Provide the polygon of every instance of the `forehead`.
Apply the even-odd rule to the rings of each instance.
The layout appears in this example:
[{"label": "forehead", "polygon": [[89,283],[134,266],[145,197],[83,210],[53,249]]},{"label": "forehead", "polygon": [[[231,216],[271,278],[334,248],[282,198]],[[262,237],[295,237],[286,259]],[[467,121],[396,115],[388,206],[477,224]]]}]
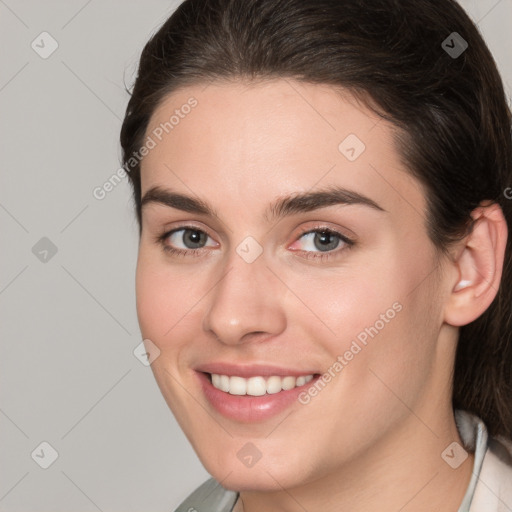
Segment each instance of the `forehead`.
[{"label": "forehead", "polygon": [[143,159],[141,167],[142,193],[157,184],[185,191],[190,187],[200,196],[223,193],[223,197],[242,202],[250,198],[256,204],[255,191],[260,195],[262,205],[268,197],[312,189],[316,186],[341,185],[381,199],[379,203],[387,209],[414,209],[422,213],[425,205],[422,187],[407,171],[395,146],[393,138],[396,128],[366,107],[348,92],[327,85],[307,84],[285,78],[261,83],[225,83],[199,84],[181,89],[168,96],[154,112],[146,131],[146,137],[153,140],[154,146]]}]

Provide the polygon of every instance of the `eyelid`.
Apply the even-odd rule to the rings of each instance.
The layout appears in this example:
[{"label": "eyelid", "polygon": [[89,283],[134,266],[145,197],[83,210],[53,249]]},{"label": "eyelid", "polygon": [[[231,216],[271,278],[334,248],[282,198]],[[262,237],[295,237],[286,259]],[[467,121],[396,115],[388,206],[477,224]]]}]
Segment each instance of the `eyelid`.
[{"label": "eyelid", "polygon": [[[298,234],[293,238],[297,239],[306,234],[311,232],[324,231],[328,231],[337,234],[342,238],[346,239],[352,242],[356,242],[356,237],[355,233],[350,230],[343,228],[331,226],[329,222],[313,221],[313,225],[309,225],[308,227],[301,227]],[[347,231],[351,233],[349,235]]]},{"label": "eyelid", "polygon": [[[214,241],[216,246],[221,245],[215,239],[208,231],[207,229],[191,224],[182,224],[175,227],[170,227],[163,230],[162,234],[156,235],[156,241],[164,245],[164,248],[169,248],[171,247],[165,244],[165,240],[177,232],[190,230],[191,231],[196,231],[204,233],[209,239]],[[204,248],[198,248],[196,249],[175,249],[178,251],[184,251],[188,252],[199,251]]]},{"label": "eyelid", "polygon": [[186,221],[183,223],[175,223],[171,225],[167,224],[162,227],[160,233],[157,238],[168,236],[173,233],[177,231],[189,229],[199,231],[204,233],[210,238],[216,241],[215,237],[211,235],[209,228],[199,223],[196,224],[195,221]]}]

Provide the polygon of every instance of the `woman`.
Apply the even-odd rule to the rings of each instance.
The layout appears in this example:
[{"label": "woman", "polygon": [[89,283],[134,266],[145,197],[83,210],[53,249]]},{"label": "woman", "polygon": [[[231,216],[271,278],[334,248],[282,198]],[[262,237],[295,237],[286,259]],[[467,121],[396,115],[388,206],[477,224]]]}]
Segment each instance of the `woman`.
[{"label": "woman", "polygon": [[499,74],[484,41],[463,10],[452,0],[185,0],[145,46],[121,133],[124,165],[131,179],[140,229],[137,275],[137,311],[154,375],[166,401],[211,477],[180,506],[178,511],[397,511],[479,511],[512,510],[512,309],[512,264],[511,251],[512,202],[507,191],[512,183],[511,119]]}]

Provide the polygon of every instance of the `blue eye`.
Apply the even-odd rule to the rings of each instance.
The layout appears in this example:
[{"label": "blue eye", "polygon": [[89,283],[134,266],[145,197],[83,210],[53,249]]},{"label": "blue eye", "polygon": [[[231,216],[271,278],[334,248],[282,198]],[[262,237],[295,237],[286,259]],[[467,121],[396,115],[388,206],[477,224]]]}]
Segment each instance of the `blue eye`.
[{"label": "blue eye", "polygon": [[[185,226],[165,233],[159,238],[164,250],[173,254],[180,255],[195,255],[204,247],[206,247],[206,242],[210,235],[195,227]],[[174,246],[180,243],[184,246],[184,248],[176,247]],[[214,242],[211,246],[216,246]],[[169,242],[173,243],[171,246]]]},{"label": "blue eye", "polygon": [[339,252],[349,248],[356,243],[344,235],[336,231],[324,226],[320,226],[303,232],[297,240],[306,239],[305,249],[299,249],[300,252],[306,253],[306,259],[316,259],[318,258],[322,260],[337,256]]},{"label": "blue eye", "polygon": [[306,250],[311,250],[316,249],[322,252],[324,252],[336,249],[343,240],[341,239],[340,235],[329,230],[319,231],[321,230],[315,230],[304,234],[299,238],[305,238],[307,243],[306,246]]},{"label": "blue eye", "polygon": [[[355,242],[344,235],[336,231],[324,226],[320,226],[313,229],[305,230],[301,233],[296,243],[302,239],[306,239],[305,248],[297,249],[292,250],[305,255],[303,257],[307,259],[319,259],[323,260],[337,256],[340,252],[353,246]],[[164,251],[170,254],[178,256],[200,256],[204,247],[216,247],[218,244],[214,242],[208,244],[209,235],[205,232],[193,226],[184,226],[165,233],[156,239],[162,246]]]}]

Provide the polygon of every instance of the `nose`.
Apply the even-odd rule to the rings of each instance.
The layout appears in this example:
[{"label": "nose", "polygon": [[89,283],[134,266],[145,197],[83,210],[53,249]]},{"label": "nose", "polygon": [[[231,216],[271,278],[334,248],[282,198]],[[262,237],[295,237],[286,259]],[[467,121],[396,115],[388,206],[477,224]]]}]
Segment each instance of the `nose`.
[{"label": "nose", "polygon": [[220,342],[227,345],[233,345],[247,343],[252,340],[273,337],[281,333],[286,328],[286,316],[283,309],[285,289],[283,284],[267,266],[263,254],[250,264],[234,252],[227,266],[223,267],[223,271],[211,293],[206,296],[208,300],[206,313],[203,320],[203,328],[208,332],[213,333]]}]

